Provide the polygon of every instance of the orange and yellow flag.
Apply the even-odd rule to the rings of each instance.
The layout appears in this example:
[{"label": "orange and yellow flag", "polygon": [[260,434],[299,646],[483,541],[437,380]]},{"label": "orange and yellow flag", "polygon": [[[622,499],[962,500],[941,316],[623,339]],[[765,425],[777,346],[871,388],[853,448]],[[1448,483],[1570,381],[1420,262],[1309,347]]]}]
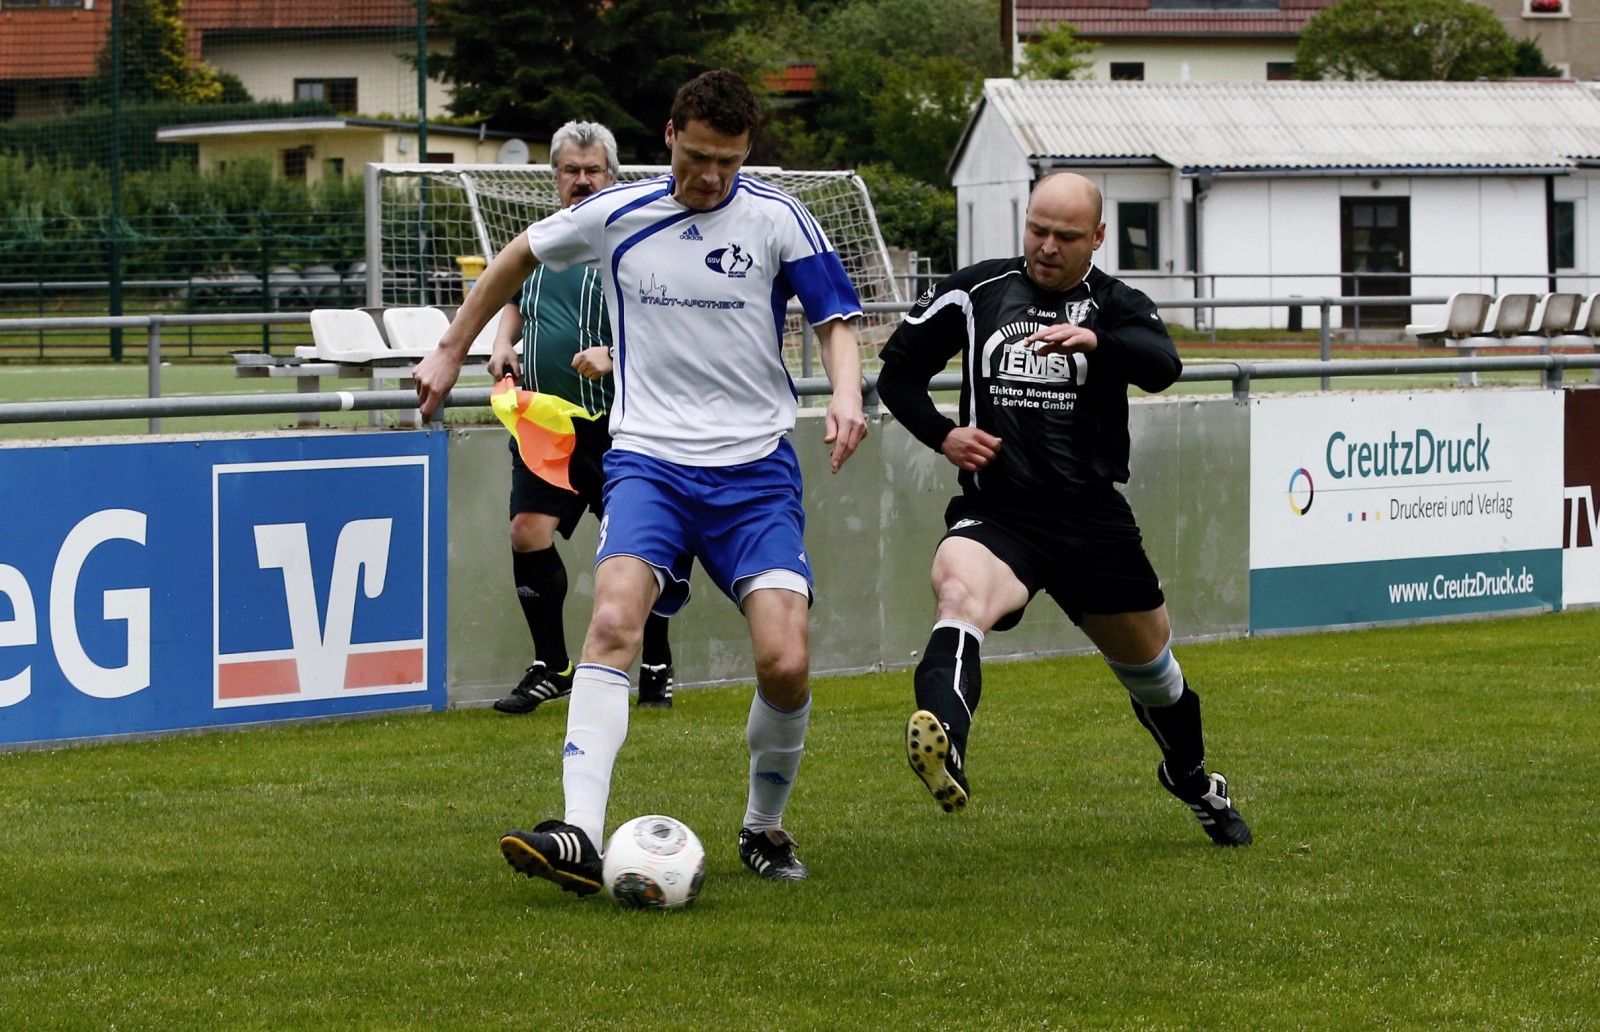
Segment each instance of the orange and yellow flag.
[{"label": "orange and yellow flag", "polygon": [[577,440],[576,418],[594,423],[605,413],[590,413],[581,407],[559,397],[517,388],[513,377],[508,375],[497,382],[491,392],[491,407],[515,439],[520,457],[529,470],[549,483],[575,493],[569,478],[569,462]]}]

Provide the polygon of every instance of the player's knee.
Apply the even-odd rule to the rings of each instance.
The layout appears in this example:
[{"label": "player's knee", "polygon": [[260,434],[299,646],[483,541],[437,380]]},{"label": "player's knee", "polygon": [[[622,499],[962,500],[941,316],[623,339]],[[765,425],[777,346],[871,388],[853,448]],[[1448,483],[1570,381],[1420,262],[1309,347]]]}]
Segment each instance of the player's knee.
[{"label": "player's knee", "polygon": [[985,600],[966,580],[954,575],[935,576],[933,584],[938,618],[959,620],[976,626],[981,620]]},{"label": "player's knee", "polygon": [[1184,678],[1180,665],[1167,646],[1154,660],[1143,664],[1129,664],[1106,660],[1109,667],[1135,700],[1147,706],[1160,708],[1175,704],[1183,692]]},{"label": "player's knee", "polygon": [[642,641],[642,626],[624,606],[598,602],[593,612],[586,638],[585,655],[621,652],[631,654],[637,651]]},{"label": "player's knee", "polygon": [[513,549],[520,552],[540,551],[554,545],[554,533],[533,513],[519,513],[511,518],[509,534]]},{"label": "player's knee", "polygon": [[775,705],[782,707],[796,705],[803,700],[808,689],[809,659],[804,649],[793,649],[756,656],[756,672],[763,696]]}]

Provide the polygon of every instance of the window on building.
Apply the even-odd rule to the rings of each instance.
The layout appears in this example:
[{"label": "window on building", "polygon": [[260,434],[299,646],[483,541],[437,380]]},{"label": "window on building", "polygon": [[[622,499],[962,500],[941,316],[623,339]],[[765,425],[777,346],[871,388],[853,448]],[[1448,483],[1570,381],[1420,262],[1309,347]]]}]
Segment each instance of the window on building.
[{"label": "window on building", "polygon": [[0,9],[35,8],[76,8],[81,9],[92,8],[92,3],[85,0],[0,0]]},{"label": "window on building", "polygon": [[1110,80],[1115,81],[1143,81],[1145,77],[1144,62],[1111,62],[1109,66]]},{"label": "window on building", "polygon": [[281,152],[282,166],[282,171],[285,178],[295,180],[306,180],[307,174],[308,162],[314,150],[309,146],[301,146],[296,148],[286,149]]},{"label": "window on building", "polygon": [[338,178],[343,178],[345,170],[345,159],[342,157],[329,157],[324,162],[324,175],[331,176]]},{"label": "window on building", "polygon": [[1283,81],[1295,79],[1296,66],[1295,62],[1270,62],[1266,62],[1266,80],[1271,81]]},{"label": "window on building", "polygon": [[1117,206],[1117,227],[1118,269],[1125,271],[1157,271],[1159,264],[1159,202],[1119,202]]},{"label": "window on building", "polygon": [[1555,201],[1552,210],[1552,229],[1554,264],[1557,269],[1577,269],[1577,203],[1573,201]]},{"label": "window on building", "polygon": [[1523,0],[1524,7],[1522,16],[1531,18],[1550,17],[1570,17],[1570,0]]},{"label": "window on building", "polygon": [[295,79],[294,84],[295,98],[299,100],[324,101],[339,112],[357,112],[357,81],[354,77],[345,79]]},{"label": "window on building", "polygon": [[424,158],[424,163],[449,164],[453,164],[457,161],[453,152],[441,152],[429,151]]}]

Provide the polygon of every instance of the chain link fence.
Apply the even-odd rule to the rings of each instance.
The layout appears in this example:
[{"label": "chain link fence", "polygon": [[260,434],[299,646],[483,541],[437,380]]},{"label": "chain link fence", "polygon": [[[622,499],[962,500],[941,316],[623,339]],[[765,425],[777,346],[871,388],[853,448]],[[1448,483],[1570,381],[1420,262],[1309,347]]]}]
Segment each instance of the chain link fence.
[{"label": "chain link fence", "polygon": [[[123,306],[130,313],[155,314],[259,313],[361,305],[365,289],[364,234],[361,211],[342,213],[167,214],[124,217],[118,242],[121,251]],[[4,320],[106,315],[109,286],[105,272],[112,242],[105,219],[44,218],[0,220],[0,362],[104,359],[110,355],[112,337],[109,329],[8,330]],[[174,329],[163,344],[169,359],[217,358],[239,348],[280,352],[310,339],[303,327],[272,327],[243,324],[237,327],[206,326]]]}]

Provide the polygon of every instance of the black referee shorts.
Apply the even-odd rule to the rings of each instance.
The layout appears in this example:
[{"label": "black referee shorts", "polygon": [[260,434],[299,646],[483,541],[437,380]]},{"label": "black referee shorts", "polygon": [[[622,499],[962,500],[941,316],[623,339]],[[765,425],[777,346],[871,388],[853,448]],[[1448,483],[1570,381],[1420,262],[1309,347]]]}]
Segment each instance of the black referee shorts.
[{"label": "black referee shorts", "polygon": [[[1103,615],[1150,611],[1165,603],[1158,578],[1146,555],[1132,510],[1119,490],[1110,485],[1087,487],[1056,504],[1040,505],[997,504],[980,496],[957,496],[946,509],[946,536],[975,540],[1011,568],[1032,597],[1043,589],[1076,625],[1084,613]],[[1026,606],[998,620],[994,630],[1007,630],[1019,623]]]},{"label": "black referee shorts", "polygon": [[579,434],[570,461],[568,476],[577,494],[553,485],[532,473],[520,459],[515,438],[509,441],[511,460],[510,517],[527,512],[556,516],[559,530],[562,538],[570,538],[584,512],[593,512],[598,519],[603,513],[603,458],[610,444],[609,435],[603,432]]}]

